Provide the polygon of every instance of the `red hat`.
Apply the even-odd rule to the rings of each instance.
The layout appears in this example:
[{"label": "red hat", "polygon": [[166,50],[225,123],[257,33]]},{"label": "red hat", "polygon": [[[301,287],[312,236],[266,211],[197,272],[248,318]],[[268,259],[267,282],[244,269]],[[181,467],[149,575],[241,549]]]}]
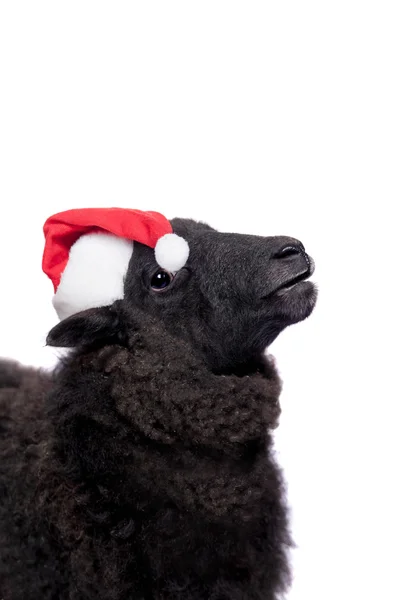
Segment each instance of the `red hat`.
[{"label": "red hat", "polygon": [[103,209],[90,208],[69,210],[52,216],[44,223],[45,244],[42,267],[53,283],[55,292],[53,303],[60,318],[63,319],[83,309],[111,304],[115,300],[123,297],[123,284],[133,249],[133,242],[136,241],[155,249],[156,259],[160,266],[168,271],[175,272],[184,266],[188,258],[189,248],[185,240],[174,234],[170,223],[161,213],[119,208],[107,208]]}]

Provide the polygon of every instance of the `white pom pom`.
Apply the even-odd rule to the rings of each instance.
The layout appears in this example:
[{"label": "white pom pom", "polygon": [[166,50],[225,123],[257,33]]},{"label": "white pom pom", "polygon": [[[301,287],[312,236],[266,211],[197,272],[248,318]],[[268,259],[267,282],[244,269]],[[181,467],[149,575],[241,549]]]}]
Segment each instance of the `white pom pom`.
[{"label": "white pom pom", "polygon": [[189,256],[189,245],[185,239],[175,234],[166,234],[158,240],[155,249],[155,258],[160,267],[172,273],[175,273],[181,269],[186,263]]}]

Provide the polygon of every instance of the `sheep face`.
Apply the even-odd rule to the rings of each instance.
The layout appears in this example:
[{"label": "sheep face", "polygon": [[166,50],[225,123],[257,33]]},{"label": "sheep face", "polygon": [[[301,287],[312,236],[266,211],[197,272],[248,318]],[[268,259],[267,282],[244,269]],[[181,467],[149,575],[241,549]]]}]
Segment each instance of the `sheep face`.
[{"label": "sheep face", "polygon": [[132,322],[130,315],[143,322],[145,316],[163,323],[164,330],[190,344],[192,350],[200,356],[214,373],[250,374],[258,370],[265,350],[284,328],[309,317],[315,305],[317,292],[314,284],[307,280],[314,270],[314,264],[298,240],[288,237],[266,237],[218,232],[207,225],[186,219],[175,219],[171,222],[175,233],[187,240],[190,250],[189,257],[184,267],[173,275],[161,269],[156,260],[154,250],[135,242],[124,285],[124,298],[110,307],[93,308],[74,315],[60,322],[49,334],[47,341],[49,345],[73,347],[119,343],[126,344]]},{"label": "sheep face", "polygon": [[184,219],[173,219],[172,224],[175,233],[185,238],[189,244],[190,254],[186,265],[174,275],[160,269],[150,248],[136,243],[126,278],[124,301],[162,320],[171,333],[190,342],[203,356],[215,372],[245,372],[257,365],[264,351],[284,328],[308,317],[314,308],[317,294],[314,284],[305,280],[314,272],[313,260],[307,255],[301,242],[291,237],[262,237],[218,232],[204,224]]}]

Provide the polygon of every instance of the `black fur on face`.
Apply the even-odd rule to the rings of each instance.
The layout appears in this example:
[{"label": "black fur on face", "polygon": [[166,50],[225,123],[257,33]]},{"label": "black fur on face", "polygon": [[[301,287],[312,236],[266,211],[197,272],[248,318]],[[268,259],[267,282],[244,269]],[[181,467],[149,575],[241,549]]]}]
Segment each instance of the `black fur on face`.
[{"label": "black fur on face", "polygon": [[[214,372],[247,373],[257,365],[263,352],[284,328],[308,317],[314,308],[317,294],[314,284],[304,280],[312,274],[314,267],[312,259],[306,254],[303,246],[298,240],[288,237],[266,237],[218,232],[207,225],[186,219],[175,219],[171,221],[174,232],[186,239],[191,250],[187,264],[170,280],[166,274],[158,275],[160,269],[154,258],[154,251],[146,246],[136,243],[125,281],[125,301],[162,320],[172,334],[185,339],[201,354]],[[157,290],[157,277],[166,286]],[[151,286],[156,282],[156,290]]]}]

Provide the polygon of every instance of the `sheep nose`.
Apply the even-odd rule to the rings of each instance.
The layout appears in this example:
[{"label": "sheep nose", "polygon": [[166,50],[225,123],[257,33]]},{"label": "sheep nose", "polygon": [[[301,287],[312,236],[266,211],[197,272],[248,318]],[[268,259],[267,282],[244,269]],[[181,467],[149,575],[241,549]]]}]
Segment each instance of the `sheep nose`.
[{"label": "sheep nose", "polygon": [[309,274],[312,275],[315,269],[314,261],[306,252],[304,247],[302,243],[296,240],[292,240],[294,241],[287,242],[274,254],[272,258],[289,261],[291,260],[295,260],[300,257],[300,258],[304,259],[307,265]]},{"label": "sheep nose", "polygon": [[299,242],[297,243],[292,243],[286,244],[278,251],[273,255],[273,258],[280,259],[285,259],[293,257],[297,257],[300,255],[306,256],[304,246]]}]

